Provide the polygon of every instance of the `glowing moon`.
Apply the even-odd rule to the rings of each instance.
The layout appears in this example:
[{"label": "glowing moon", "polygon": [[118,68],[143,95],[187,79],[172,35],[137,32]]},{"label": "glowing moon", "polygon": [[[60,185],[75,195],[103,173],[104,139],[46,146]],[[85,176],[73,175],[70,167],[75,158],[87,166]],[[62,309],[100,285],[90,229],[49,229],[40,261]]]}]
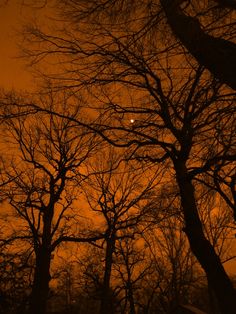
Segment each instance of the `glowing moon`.
[{"label": "glowing moon", "polygon": [[130,119],[130,122],[133,123],[134,123],[135,120],[134,119]]}]

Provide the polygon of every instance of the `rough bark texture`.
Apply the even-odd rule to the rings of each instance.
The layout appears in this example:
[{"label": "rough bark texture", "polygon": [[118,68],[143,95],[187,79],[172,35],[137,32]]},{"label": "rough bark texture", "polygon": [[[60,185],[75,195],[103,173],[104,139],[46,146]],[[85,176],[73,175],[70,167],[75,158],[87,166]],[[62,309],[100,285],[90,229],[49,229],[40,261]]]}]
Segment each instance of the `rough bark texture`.
[{"label": "rough bark texture", "polygon": [[206,238],[203,231],[201,222],[199,217],[194,195],[194,188],[190,179],[187,173],[187,170],[184,162],[176,162],[175,165],[177,182],[179,186],[181,199],[185,220],[185,232],[188,238],[192,252],[196,256],[207,276],[209,287],[214,293],[217,299],[219,308],[222,314],[234,314],[236,310],[236,293],[230,280],[225,271],[219,258],[210,242]]},{"label": "rough bark texture", "polygon": [[184,14],[180,7],[177,0],[161,0],[161,3],[166,15],[169,24],[173,32],[176,36],[201,65],[205,66],[220,82],[225,83],[233,89],[236,90],[236,44],[232,42],[206,34],[202,29],[198,20]]}]

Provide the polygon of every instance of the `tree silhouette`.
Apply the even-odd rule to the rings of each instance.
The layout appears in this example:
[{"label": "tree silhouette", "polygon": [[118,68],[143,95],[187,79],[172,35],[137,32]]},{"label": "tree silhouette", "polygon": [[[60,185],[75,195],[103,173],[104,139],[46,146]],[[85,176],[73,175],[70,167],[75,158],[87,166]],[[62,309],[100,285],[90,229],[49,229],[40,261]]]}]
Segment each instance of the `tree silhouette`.
[{"label": "tree silhouette", "polygon": [[[138,41],[134,35],[116,36],[108,30],[103,30],[107,36],[107,42],[102,45],[87,41],[84,48],[70,41],[74,48],[75,55],[81,56],[83,64],[77,66],[81,76],[69,82],[71,88],[78,86],[90,86],[92,91],[102,104],[97,105],[95,101],[94,107],[99,106],[100,110],[100,119],[86,127],[101,136],[104,140],[117,147],[128,149],[129,158],[149,163],[156,164],[168,165],[170,172],[175,173],[175,179],[179,189],[182,208],[185,220],[185,232],[189,240],[192,251],[207,274],[209,284],[216,296],[222,311],[234,312],[235,291],[213,247],[204,234],[195,196],[195,179],[212,170],[223,161],[232,164],[235,160],[235,154],[232,149],[236,138],[222,126],[223,121],[228,121],[229,130],[233,130],[232,126],[235,113],[233,105],[233,95],[224,90],[218,82],[211,79],[205,69],[189,64],[189,59],[181,56],[181,69],[173,67],[177,59],[174,48],[170,46],[170,50],[147,46],[145,41]],[[50,43],[53,52],[55,46],[61,44],[59,51],[64,49],[72,51],[65,39],[50,38],[40,33],[41,38],[46,44]],[[221,137],[232,138],[230,147],[222,144]],[[118,95],[119,88],[124,90],[130,96],[122,98]],[[65,78],[71,73],[66,71],[61,81],[67,89]],[[102,98],[97,95],[107,95],[111,94]],[[129,122],[132,116],[134,123]],[[82,125],[78,119],[77,124]],[[115,86],[113,91],[110,86]],[[100,108],[103,104],[104,110]]]},{"label": "tree silhouette", "polygon": [[[212,72],[212,74],[222,82],[228,84],[232,89],[236,90],[236,81],[234,73],[236,72],[236,63],[235,59],[236,49],[236,44],[232,41],[224,39],[220,37],[215,37],[208,33],[207,28],[206,30],[202,29],[200,22],[197,18],[186,14],[184,10],[181,7],[181,2],[185,3],[188,1],[170,0],[160,0],[161,4],[166,14],[167,20],[173,32],[177,37],[200,64]],[[232,9],[236,9],[236,5],[235,1],[219,1],[219,4],[224,7],[228,7]],[[191,1],[189,1],[189,5],[191,5]]]},{"label": "tree silhouette", "polygon": [[[85,179],[85,173],[81,172],[82,166],[90,156],[98,144],[93,141],[94,136],[73,125],[70,120],[38,113],[34,116],[18,116],[4,120],[4,134],[6,143],[11,146],[11,152],[6,152],[5,176],[9,178],[9,184],[2,190],[2,194],[15,212],[15,224],[13,232],[6,241],[10,243],[18,240],[25,241],[27,246],[35,256],[34,276],[30,298],[29,313],[45,313],[49,289],[51,260],[53,251],[64,241],[72,241],[76,242],[95,241],[103,236],[99,235],[94,236],[93,232],[76,226],[79,222],[79,213],[75,203],[78,199],[79,183]],[[44,98],[44,104],[50,102],[51,109],[56,104],[65,112],[63,98],[55,98],[50,96]],[[78,110],[74,108],[74,118],[78,114]],[[73,107],[68,108],[68,102],[66,109],[72,113]]]},{"label": "tree silhouette", "polygon": [[[230,58],[236,46],[233,42],[234,33],[231,10],[214,11],[210,4],[201,3],[197,1],[137,1],[133,2],[127,1],[86,2],[87,1],[62,1],[60,9],[68,27],[58,33],[46,33],[34,26],[26,30],[30,47],[27,52],[33,63],[39,63],[44,60],[50,61],[52,57],[59,57],[59,64],[63,63],[63,68],[59,67],[57,73],[48,71],[45,76],[52,79],[55,88],[71,89],[75,94],[82,90],[87,94],[90,107],[94,112],[94,122],[87,123],[77,117],[64,116],[79,127],[85,126],[89,132],[95,132],[107,143],[122,149],[127,159],[139,161],[145,167],[164,167],[166,178],[174,180],[178,188],[178,195],[184,219],[184,231],[189,241],[191,249],[207,275],[208,282],[218,301],[221,312],[227,314],[235,313],[235,291],[224,269],[217,251],[204,232],[204,225],[199,214],[197,191],[199,184],[207,185],[210,177],[215,180],[214,184],[219,196],[224,198],[230,206],[234,203],[234,173],[230,170],[235,168],[235,138],[234,131],[235,116],[234,95],[231,90],[222,85],[223,81],[235,89],[235,78],[231,71],[235,72],[235,61]],[[44,111],[60,118],[64,115],[48,108]],[[169,32],[162,33],[169,24],[179,41]],[[231,184],[223,175],[223,169],[231,175]],[[36,105],[32,105],[33,110],[42,110]],[[228,187],[233,193],[225,192]],[[213,77],[206,69],[214,73]]]},{"label": "tree silhouette", "polygon": [[[147,217],[148,212],[146,204],[150,201],[153,194],[153,189],[155,185],[156,173],[148,175],[142,170],[136,169],[129,165],[123,158],[116,154],[114,149],[108,149],[101,154],[102,158],[97,155],[95,161],[93,161],[90,172],[95,174],[90,176],[84,188],[87,199],[90,206],[93,211],[98,214],[98,218],[102,219],[101,223],[104,236],[104,242],[102,246],[105,246],[104,259],[104,271],[101,286],[101,303],[100,314],[112,313],[115,311],[113,302],[111,282],[112,269],[115,257],[118,251],[118,243],[122,243],[127,237],[132,242],[136,234],[141,233],[142,224],[144,224],[143,228],[147,227],[145,223],[145,217]],[[104,162],[104,153],[107,156]]]}]

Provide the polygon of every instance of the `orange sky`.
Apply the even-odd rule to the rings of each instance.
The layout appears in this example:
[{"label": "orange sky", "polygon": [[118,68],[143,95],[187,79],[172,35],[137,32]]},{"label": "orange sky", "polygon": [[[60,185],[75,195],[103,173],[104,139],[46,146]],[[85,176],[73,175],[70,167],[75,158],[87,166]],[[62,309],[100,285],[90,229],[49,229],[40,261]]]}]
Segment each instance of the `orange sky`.
[{"label": "orange sky", "polygon": [[[45,13],[45,10],[40,10],[24,7],[21,4],[21,0],[0,0],[0,29],[1,27],[0,36],[0,89],[3,88],[7,90],[11,89],[31,91],[34,85],[32,76],[26,68],[26,64],[25,60],[17,58],[20,52],[17,47],[17,40],[16,35],[17,31],[20,31],[22,25],[26,22],[28,18],[33,19],[43,17]],[[226,269],[231,273],[235,273],[235,259],[225,264]]]},{"label": "orange sky", "polygon": [[23,24],[29,19],[33,19],[42,17],[45,11],[34,8],[23,6],[21,0],[0,0],[0,71],[0,88],[8,89],[27,90],[32,89],[33,83],[33,78],[29,71],[26,69],[26,65],[24,60],[17,58],[20,52],[17,46],[17,41],[18,43],[20,37],[17,38],[16,34],[19,32]]}]

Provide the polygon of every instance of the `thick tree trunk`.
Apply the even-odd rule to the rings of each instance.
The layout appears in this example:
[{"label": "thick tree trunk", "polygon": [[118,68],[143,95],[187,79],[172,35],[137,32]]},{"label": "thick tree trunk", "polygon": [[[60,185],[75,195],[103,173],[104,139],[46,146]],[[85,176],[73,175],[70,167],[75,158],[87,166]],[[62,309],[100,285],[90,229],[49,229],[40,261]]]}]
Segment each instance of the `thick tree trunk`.
[{"label": "thick tree trunk", "polygon": [[105,268],[103,282],[103,289],[101,297],[101,299],[100,314],[112,314],[113,312],[112,299],[110,287],[110,282],[112,266],[112,258],[115,246],[115,235],[111,235],[111,236],[107,241],[106,251],[105,258]]},{"label": "thick tree trunk", "polygon": [[132,276],[129,276],[128,283],[127,282],[128,295],[128,299],[130,307],[130,309],[129,314],[136,314],[135,307],[134,299],[133,290],[131,279],[130,277]]},{"label": "thick tree trunk", "polygon": [[30,303],[29,314],[44,314],[46,313],[47,301],[49,291],[50,271],[50,265],[51,253],[48,249],[44,247],[40,247],[37,254],[36,259],[36,265],[35,269],[34,280],[31,295]]},{"label": "thick tree trunk", "polygon": [[49,290],[49,283],[51,278],[50,274],[51,254],[52,254],[51,247],[51,227],[53,215],[54,207],[54,200],[49,207],[44,210],[43,222],[42,243],[35,249],[36,257],[36,263],[35,267],[34,280],[31,294],[30,303],[29,314],[45,314],[47,307],[47,302]]},{"label": "thick tree trunk", "polygon": [[180,0],[161,0],[161,3],[166,15],[169,24],[173,32],[176,36],[196,59],[199,63],[205,67],[217,78],[223,83],[225,83],[236,91],[236,50],[236,44],[227,40],[220,38],[216,38],[205,33],[202,29],[198,20],[184,14],[179,5]]},{"label": "thick tree trunk", "polygon": [[236,313],[236,293],[231,282],[224,269],[219,258],[210,242],[206,238],[203,231],[202,224],[199,217],[194,194],[194,188],[190,179],[184,162],[175,162],[176,178],[180,191],[181,201],[185,219],[185,232],[188,238],[192,252],[195,255],[205,272],[208,280],[209,287],[214,293],[218,302],[219,308],[222,314],[232,314]]}]

